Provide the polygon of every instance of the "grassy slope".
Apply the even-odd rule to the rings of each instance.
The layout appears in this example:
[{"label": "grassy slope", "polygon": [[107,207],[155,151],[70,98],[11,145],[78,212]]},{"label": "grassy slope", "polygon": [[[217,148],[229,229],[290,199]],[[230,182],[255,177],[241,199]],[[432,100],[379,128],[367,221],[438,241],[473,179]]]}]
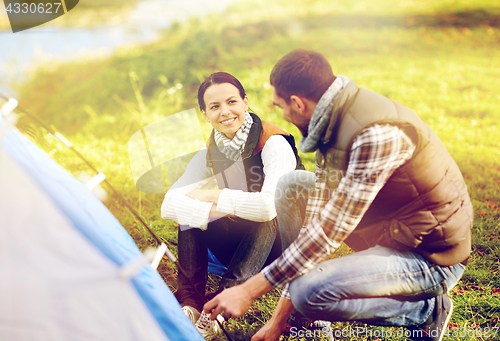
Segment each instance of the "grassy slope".
[{"label": "grassy slope", "polygon": [[[106,61],[77,62],[62,66],[54,71],[43,71],[24,88],[21,104],[55,125],[75,143],[83,153],[102,170],[136,207],[162,237],[175,245],[176,239],[173,225],[158,218],[161,195],[141,195],[134,187],[128,162],[127,141],[140,127],[173,113],[195,107],[196,89],[201,79],[213,71],[222,70],[235,74],[246,87],[253,110],[265,118],[283,126],[298,137],[298,131],[282,119],[280,112],[273,108],[268,82],[268,75],[274,63],[291,49],[301,47],[318,50],[328,57],[336,73],[345,74],[362,86],[383,94],[411,108],[429,124],[447,146],[462,170],[474,202],[476,217],[473,233],[473,258],[454,296],[456,308],[452,321],[461,327],[498,327],[500,301],[494,289],[500,288],[499,269],[500,244],[498,230],[498,216],[500,159],[498,121],[500,114],[498,83],[500,76],[500,24],[497,19],[500,9],[494,8],[486,1],[406,1],[402,4],[394,0],[375,5],[368,1],[335,3],[330,1],[276,1],[242,2],[222,15],[178,25],[166,32],[161,42],[122,51]],[[48,142],[51,155],[74,173],[86,168],[43,132],[24,119],[20,125],[41,144]],[[231,322],[238,339],[244,339],[266,322],[276,297],[268,294],[259,304],[261,315],[247,317]],[[106,203],[142,248],[153,241],[114,198]],[[168,263],[162,264],[161,271],[170,286],[173,282],[167,272]],[[308,169],[313,170],[313,155],[303,155]],[[340,329],[348,324],[335,324]]]}]

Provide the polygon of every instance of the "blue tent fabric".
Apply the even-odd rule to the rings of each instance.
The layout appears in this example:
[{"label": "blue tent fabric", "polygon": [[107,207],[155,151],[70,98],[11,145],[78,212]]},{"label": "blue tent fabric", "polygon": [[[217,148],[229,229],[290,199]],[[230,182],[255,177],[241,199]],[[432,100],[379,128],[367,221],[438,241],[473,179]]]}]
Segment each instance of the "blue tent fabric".
[{"label": "blue tent fabric", "polygon": [[[98,198],[83,184],[75,178],[49,157],[23,135],[14,129],[9,129],[0,146],[17,162],[46,193],[66,216],[75,228],[109,259],[116,264],[122,266],[140,257],[141,253],[133,240],[118,221]],[[152,267],[146,266],[132,279],[132,283],[152,314],[158,322],[165,333],[172,340],[203,340],[190,321],[180,310],[180,306],[160,276]],[[0,128],[5,124],[0,117]]]},{"label": "blue tent fabric", "polygon": [[126,272],[108,259],[75,228],[47,195],[13,159],[0,147],[0,223],[2,234],[0,240],[0,271],[3,279],[0,284],[0,340],[31,341],[65,341],[69,340],[172,341],[164,332],[143,301]]}]

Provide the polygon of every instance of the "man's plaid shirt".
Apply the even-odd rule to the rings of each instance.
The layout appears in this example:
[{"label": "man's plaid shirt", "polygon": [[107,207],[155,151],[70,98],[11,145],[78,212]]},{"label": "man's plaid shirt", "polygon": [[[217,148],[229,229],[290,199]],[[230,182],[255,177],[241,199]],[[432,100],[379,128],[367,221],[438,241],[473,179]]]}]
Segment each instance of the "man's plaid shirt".
[{"label": "man's plaid shirt", "polygon": [[[314,267],[337,249],[341,243],[356,227],[378,193],[396,169],[410,159],[415,149],[415,145],[406,134],[397,127],[390,125],[375,125],[362,130],[355,140],[352,146],[347,170],[340,182],[338,188],[331,193],[326,184],[326,177],[317,169],[315,190],[310,194],[307,205],[305,221],[298,237],[283,253],[284,254],[263,270],[264,277],[275,287],[283,285],[304,274]],[[289,299],[288,284],[283,291],[282,296]]]}]

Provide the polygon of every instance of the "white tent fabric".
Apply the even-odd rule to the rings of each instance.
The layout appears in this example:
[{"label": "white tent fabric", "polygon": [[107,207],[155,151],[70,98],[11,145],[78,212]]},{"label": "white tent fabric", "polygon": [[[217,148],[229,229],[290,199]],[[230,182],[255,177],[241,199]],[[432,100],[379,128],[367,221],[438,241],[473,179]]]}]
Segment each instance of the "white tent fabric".
[{"label": "white tent fabric", "polygon": [[79,340],[106,341],[115,340],[126,341],[131,340],[163,341],[168,339],[148,309],[130,281],[119,277],[119,267],[108,259],[77,230],[73,226],[40,188],[1,148],[0,150],[0,340],[11,341],[56,341]]}]

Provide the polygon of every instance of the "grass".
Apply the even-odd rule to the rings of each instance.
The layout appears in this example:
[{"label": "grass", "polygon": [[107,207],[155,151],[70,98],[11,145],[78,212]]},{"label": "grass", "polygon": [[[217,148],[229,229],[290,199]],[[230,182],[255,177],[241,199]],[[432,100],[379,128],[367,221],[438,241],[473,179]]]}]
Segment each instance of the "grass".
[{"label": "grass", "polygon": [[[224,13],[175,25],[156,43],[123,49],[109,59],[71,62],[54,69],[43,69],[23,87],[20,105],[58,127],[97,168],[103,171],[147,222],[151,222],[154,231],[175,250],[176,233],[174,224],[159,217],[163,194],[144,194],[135,189],[128,158],[127,141],[139,129],[164,117],[196,106],[196,89],[205,76],[217,70],[227,71],[238,77],[247,90],[251,108],[262,117],[283,127],[299,138],[299,130],[283,120],[280,112],[273,107],[268,79],[271,68],[280,57],[295,48],[301,47],[320,51],[329,59],[336,73],[345,74],[361,86],[383,94],[413,109],[441,138],[458,164],[466,180],[475,210],[472,256],[464,277],[452,293],[455,306],[452,322],[459,328],[475,331],[469,340],[493,340],[493,330],[486,336],[476,336],[486,328],[499,328],[500,302],[500,237],[499,233],[500,173],[500,134],[498,124],[500,113],[499,83],[500,79],[500,8],[487,0],[433,1],[332,2],[324,0],[248,1],[236,4]],[[53,138],[24,116],[19,123],[20,128],[73,174],[88,169]],[[268,320],[278,296],[277,290],[258,300],[259,313],[230,321],[229,328],[235,339],[246,340]],[[114,196],[105,203],[142,249],[155,242]],[[175,269],[164,260],[158,269],[168,285],[175,291]],[[368,327],[358,323],[334,323],[335,331]],[[314,154],[301,155],[308,170],[314,170]],[[370,330],[392,331],[398,341],[398,329],[369,326]],[[375,334],[349,338],[353,340],[371,340]],[[350,252],[344,247],[336,256]],[[201,121],[205,134],[210,129]],[[214,275],[211,284],[215,285],[218,279]],[[451,335],[444,340],[456,339]]]}]

